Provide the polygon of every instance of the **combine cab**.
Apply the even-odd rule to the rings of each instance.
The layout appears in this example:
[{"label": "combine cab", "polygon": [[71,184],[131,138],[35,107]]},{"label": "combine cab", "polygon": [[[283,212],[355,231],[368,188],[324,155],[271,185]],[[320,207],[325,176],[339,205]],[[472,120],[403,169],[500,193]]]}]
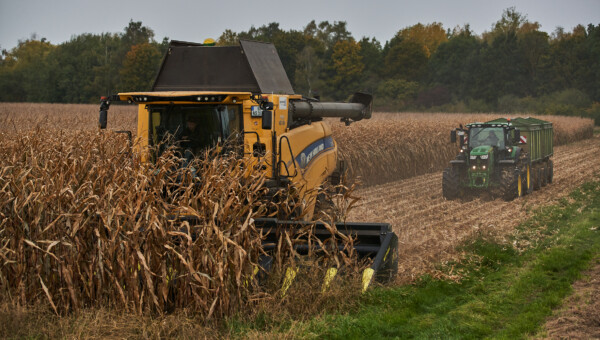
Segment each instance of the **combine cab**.
[{"label": "combine cab", "polygon": [[[370,118],[372,96],[357,92],[349,103],[329,103],[305,98],[294,93],[277,53],[272,44],[240,40],[240,46],[215,47],[174,41],[170,44],[151,92],[120,93],[103,99],[100,112],[100,127],[105,129],[110,102],[121,101],[138,105],[138,131],[133,146],[145,162],[153,162],[161,151],[159,145],[168,137],[179,146],[182,157],[188,160],[199,155],[207,148],[222,147],[226,141],[239,151],[239,156],[254,159],[257,165],[262,159],[264,166],[255,171],[264,171],[268,179],[266,185],[273,193],[291,187],[299,188],[308,203],[303,214],[304,222],[265,218],[254,222],[267,233],[264,249],[268,251],[282,230],[297,228],[310,222],[315,212],[316,190],[326,182],[339,178],[340,171],[337,147],[329,126],[323,121],[323,117],[338,117],[347,123]],[[363,288],[368,287],[372,280],[384,282],[393,277],[397,271],[397,238],[388,224],[371,223],[336,223],[337,230],[355,238],[355,248],[360,258],[372,258],[372,266],[363,272]],[[328,229],[318,222],[316,228],[317,237],[327,237]],[[298,245],[297,253],[304,253],[306,245]]]},{"label": "combine cab", "polygon": [[454,199],[478,191],[488,191],[507,200],[511,200],[529,193],[552,182],[553,174],[553,163],[550,158],[553,153],[553,136],[552,123],[532,118],[524,118],[506,119],[502,118],[483,123],[472,123],[451,131],[451,142],[455,144],[459,136],[460,153],[450,163],[450,167],[444,169],[442,183],[443,194],[446,199]]}]

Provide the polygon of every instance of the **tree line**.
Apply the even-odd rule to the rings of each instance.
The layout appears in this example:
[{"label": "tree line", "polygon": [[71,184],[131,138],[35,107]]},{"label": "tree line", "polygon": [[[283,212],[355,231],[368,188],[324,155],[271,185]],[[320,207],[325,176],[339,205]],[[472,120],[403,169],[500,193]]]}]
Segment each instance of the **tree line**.
[{"label": "tree line", "polygon": [[[374,94],[376,109],[393,111],[406,110],[458,112],[529,112],[537,114],[581,115],[594,117],[600,125],[600,24],[579,25],[569,32],[559,27],[551,33],[542,31],[539,23],[531,21],[513,8],[507,8],[490,30],[477,36],[468,25],[447,30],[441,23],[419,24],[400,29],[393,38],[383,44],[374,38],[355,39],[347,29],[346,22],[310,22],[301,30],[282,30],[277,22],[240,32],[225,30],[215,43],[220,46],[238,44],[239,38],[271,42],[275,45],[295,91],[309,97],[319,97],[325,100],[343,100],[356,91],[366,91]],[[3,50],[0,62],[0,101],[59,102],[77,103],[96,102],[100,95],[125,91],[141,91],[150,89],[168,43],[167,37],[157,43],[152,29],[132,20],[122,33],[81,34],[62,44],[54,45],[36,37],[23,41],[9,51]]]}]

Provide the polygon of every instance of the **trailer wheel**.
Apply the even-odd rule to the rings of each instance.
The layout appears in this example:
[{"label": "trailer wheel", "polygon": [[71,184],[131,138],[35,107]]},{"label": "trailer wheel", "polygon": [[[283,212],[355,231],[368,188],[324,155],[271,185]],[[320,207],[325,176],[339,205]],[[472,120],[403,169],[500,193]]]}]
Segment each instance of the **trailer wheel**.
[{"label": "trailer wheel", "polygon": [[546,186],[548,177],[548,166],[546,165],[542,167],[541,168],[541,175],[540,179],[541,179],[540,183],[541,187],[542,187]]},{"label": "trailer wheel", "polygon": [[523,187],[525,188],[524,192],[525,194],[529,194],[533,193],[534,189],[534,178],[531,165],[529,162],[525,167],[525,174],[524,172],[522,176],[523,178]]},{"label": "trailer wheel", "polygon": [[541,188],[541,168],[538,166],[536,166],[532,168],[532,172],[534,179],[533,181],[534,185],[534,189],[537,190]]},{"label": "trailer wheel", "polygon": [[449,167],[451,168],[445,168],[443,172],[442,185],[443,197],[449,200],[455,199],[461,197],[461,190],[460,186],[459,175],[455,168]]},{"label": "trailer wheel", "polygon": [[552,183],[553,181],[553,162],[554,161],[550,160],[548,162],[548,174],[547,181],[548,183]]},{"label": "trailer wheel", "polygon": [[521,174],[519,169],[510,168],[502,169],[501,174],[499,192],[501,197],[505,200],[510,201],[522,195],[523,191]]}]

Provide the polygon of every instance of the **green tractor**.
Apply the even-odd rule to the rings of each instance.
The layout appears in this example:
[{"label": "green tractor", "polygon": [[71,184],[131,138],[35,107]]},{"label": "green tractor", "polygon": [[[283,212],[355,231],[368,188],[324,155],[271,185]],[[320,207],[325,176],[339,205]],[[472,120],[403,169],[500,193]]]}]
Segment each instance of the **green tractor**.
[{"label": "green tractor", "polygon": [[443,196],[447,199],[461,198],[468,194],[485,191],[509,201],[527,194],[552,182],[553,176],[553,163],[550,159],[553,153],[553,134],[552,123],[533,118],[522,118],[506,119],[502,118],[483,123],[478,122],[469,124],[460,127],[451,131],[450,139],[452,143],[456,143],[458,136],[460,151],[456,158],[450,161],[450,166],[443,171],[442,186]]}]

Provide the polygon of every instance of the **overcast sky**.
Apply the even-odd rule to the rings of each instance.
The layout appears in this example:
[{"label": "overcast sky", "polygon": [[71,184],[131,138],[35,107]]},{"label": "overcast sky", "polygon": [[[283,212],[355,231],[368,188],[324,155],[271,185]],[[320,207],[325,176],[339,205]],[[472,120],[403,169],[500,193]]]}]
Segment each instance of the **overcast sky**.
[{"label": "overcast sky", "polygon": [[271,22],[278,22],[283,30],[295,29],[300,31],[309,21],[346,21],[348,29],[356,39],[373,36],[383,43],[391,39],[398,30],[417,23],[440,22],[447,28],[469,24],[477,34],[490,30],[492,24],[499,20],[504,9],[514,6],[519,13],[527,15],[529,20],[539,22],[543,31],[550,33],[560,26],[569,31],[578,24],[600,24],[600,0],[496,0],[492,1],[476,0],[360,0],[305,0],[301,1],[229,0],[200,1],[162,0],[129,1],[125,0],[0,0],[0,49],[10,49],[16,46],[19,40],[25,40],[35,33],[39,39],[44,37],[53,44],[59,44],[69,40],[72,36],[84,33],[121,32],[131,19],[139,21],[154,30],[156,40],[160,41],[165,37],[177,40],[200,42],[209,37],[216,40],[224,30],[229,29],[235,32],[246,31],[252,26],[258,27]]}]

